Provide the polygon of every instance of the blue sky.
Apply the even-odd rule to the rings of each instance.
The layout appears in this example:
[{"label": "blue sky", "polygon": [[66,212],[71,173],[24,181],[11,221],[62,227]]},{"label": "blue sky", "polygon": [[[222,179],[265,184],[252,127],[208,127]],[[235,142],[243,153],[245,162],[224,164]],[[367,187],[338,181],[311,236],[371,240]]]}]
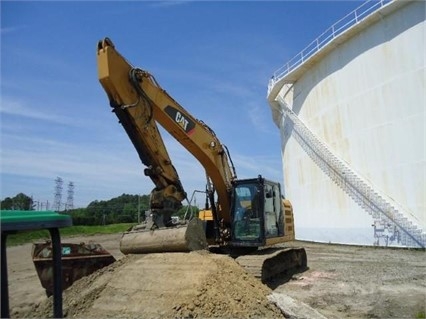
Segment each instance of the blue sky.
[{"label": "blue sky", "polygon": [[[133,65],[151,72],[163,88],[167,91],[194,116],[208,124],[228,148],[240,178],[250,178],[261,174],[270,179],[283,183],[279,129],[274,125],[266,97],[268,80],[275,71],[335,22],[360,5],[361,1],[255,1],[215,2],[199,1],[65,2],[17,2],[1,1],[1,199],[22,192],[41,202],[53,202],[56,176],[64,180],[62,202],[66,202],[68,182],[74,182],[74,207],[84,207],[94,200],[105,200],[123,194],[149,194],[153,186],[151,180],[143,175],[143,167],[128,137],[110,109],[108,99],[97,79],[96,48],[98,40],[109,36],[118,49]],[[195,189],[204,189],[205,181],[204,169],[175,140],[165,133],[164,138],[173,162],[189,195]]]}]

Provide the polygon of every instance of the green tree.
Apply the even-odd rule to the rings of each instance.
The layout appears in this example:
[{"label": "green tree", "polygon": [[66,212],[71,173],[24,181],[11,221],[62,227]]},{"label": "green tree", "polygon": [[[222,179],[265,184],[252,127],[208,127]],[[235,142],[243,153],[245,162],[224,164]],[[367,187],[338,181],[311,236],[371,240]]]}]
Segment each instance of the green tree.
[{"label": "green tree", "polygon": [[5,199],[0,202],[0,205],[1,209],[5,210],[9,210],[13,209],[13,202],[12,198],[8,197],[5,198]]},{"label": "green tree", "polygon": [[99,201],[97,200],[90,203],[87,207],[87,215],[94,219],[96,224],[103,224],[105,219],[105,223],[137,222],[138,204],[143,219],[144,211],[148,209],[149,205],[149,195],[141,195],[143,196],[135,195],[123,194],[119,196],[106,201]]},{"label": "green tree", "polygon": [[85,208],[80,208],[76,209],[70,210],[67,213],[71,216],[73,221],[73,225],[86,225],[90,226],[94,225],[98,225],[95,218],[87,214],[87,209]]},{"label": "green tree", "polygon": [[6,210],[34,210],[34,206],[32,198],[23,193],[19,193],[14,197],[13,198],[7,197],[3,200],[0,203],[0,205],[1,209]]}]

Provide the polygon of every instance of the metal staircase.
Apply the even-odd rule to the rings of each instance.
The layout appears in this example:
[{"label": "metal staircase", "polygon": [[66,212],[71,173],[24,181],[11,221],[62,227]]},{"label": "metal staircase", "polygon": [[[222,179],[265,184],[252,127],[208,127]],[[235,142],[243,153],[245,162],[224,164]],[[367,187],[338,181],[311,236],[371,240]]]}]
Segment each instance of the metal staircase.
[{"label": "metal staircase", "polygon": [[392,229],[392,233],[391,240],[405,246],[414,247],[419,246],[425,249],[426,243],[426,234],[414,221],[410,213],[406,211],[391,199],[377,191],[372,184],[363,178],[358,174],[343,160],[334,154],[325,143],[312,132],[294,112],[290,109],[282,98],[278,98],[277,101],[281,107],[282,118],[280,123],[282,131],[292,135],[308,155],[319,167],[328,176],[362,208],[372,216],[376,221],[380,221],[383,226],[387,229]]}]

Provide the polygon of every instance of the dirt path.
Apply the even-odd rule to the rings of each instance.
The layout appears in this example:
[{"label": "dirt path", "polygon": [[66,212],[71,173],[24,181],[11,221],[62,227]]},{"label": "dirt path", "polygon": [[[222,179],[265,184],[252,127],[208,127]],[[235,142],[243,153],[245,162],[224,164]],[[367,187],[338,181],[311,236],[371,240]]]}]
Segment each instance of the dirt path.
[{"label": "dirt path", "polygon": [[[197,317],[208,318],[282,318],[282,312],[266,298],[273,291],[255,278],[249,275],[231,258],[225,255],[212,254],[206,251],[186,253],[168,253],[124,256],[118,251],[119,236],[95,236],[90,239],[99,243],[113,254],[118,261],[89,276],[82,278],[65,291],[63,295],[63,305],[64,313],[67,317],[92,318],[189,318]],[[9,258],[11,309],[11,317],[44,318],[52,316],[52,298],[47,299],[40,287],[30,256],[31,244],[12,248],[8,251]],[[72,242],[88,242],[87,238],[71,238]],[[19,271],[12,271],[16,265],[20,265]],[[35,277],[24,282],[30,276]],[[27,301],[22,300],[23,295]]]},{"label": "dirt path", "polygon": [[[170,257],[154,254],[148,257],[134,257],[127,261],[119,250],[119,240],[121,236],[117,235],[100,235],[87,238],[74,237],[69,241],[78,242],[93,240],[101,244],[119,261],[110,269],[75,283],[74,290],[64,300],[64,310],[68,317],[114,317],[132,317],[131,313],[139,313],[144,308],[146,316],[155,317],[199,316],[204,317],[258,317],[265,318],[281,316],[279,312],[266,303],[265,295],[272,292],[268,287],[261,288],[260,284],[240,270],[225,256],[209,254],[175,254]],[[269,284],[275,294],[285,294],[314,308],[327,318],[415,318],[425,311],[426,297],[426,254],[422,251],[387,249],[305,243],[293,243],[307,249],[309,270],[295,276],[288,282],[277,280]],[[30,317],[46,317],[50,311],[45,293],[39,281],[31,259],[31,244],[8,248],[7,253],[8,260],[11,318]],[[142,286],[135,283],[131,278],[139,278],[144,281]],[[97,295],[96,287],[102,287],[103,295]],[[182,262],[191,265],[188,269],[179,266]],[[145,297],[134,300],[139,295]],[[152,264],[161,266],[152,268]],[[118,305],[125,307],[118,309]],[[179,275],[176,279],[176,270]]]}]

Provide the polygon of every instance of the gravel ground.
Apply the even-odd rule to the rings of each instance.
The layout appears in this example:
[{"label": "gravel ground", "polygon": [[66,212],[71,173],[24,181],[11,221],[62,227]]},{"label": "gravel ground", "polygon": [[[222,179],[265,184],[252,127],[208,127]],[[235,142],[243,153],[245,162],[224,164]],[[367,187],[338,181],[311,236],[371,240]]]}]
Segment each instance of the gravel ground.
[{"label": "gravel ground", "polygon": [[[286,278],[279,278],[268,284],[275,294],[288,296],[298,302],[303,303],[313,308],[326,318],[421,318],[425,311],[426,299],[426,256],[424,251],[419,250],[397,249],[321,244],[302,242],[295,242],[290,245],[305,247],[307,252],[309,269],[304,272],[292,276],[290,280]],[[47,298],[35,271],[31,258],[31,244],[8,248],[7,253],[8,260],[10,305],[12,318],[27,316],[29,311],[45,303]],[[121,236],[117,235],[102,235],[87,237],[78,237],[67,239],[68,241],[79,242],[92,240],[101,244],[117,259],[124,258],[119,249],[119,240]],[[232,273],[240,274],[235,269]],[[211,279],[208,283],[211,288]],[[300,318],[304,315],[295,316]]]},{"label": "gravel ground", "polygon": [[269,284],[275,293],[283,293],[310,306],[329,319],[350,318],[424,318],[426,303],[426,255],[424,250],[415,250],[396,248],[384,248],[338,245],[323,244],[303,242],[298,242],[294,245],[305,247],[307,253],[309,269],[301,274],[294,275],[290,281],[282,283],[278,280]]}]

